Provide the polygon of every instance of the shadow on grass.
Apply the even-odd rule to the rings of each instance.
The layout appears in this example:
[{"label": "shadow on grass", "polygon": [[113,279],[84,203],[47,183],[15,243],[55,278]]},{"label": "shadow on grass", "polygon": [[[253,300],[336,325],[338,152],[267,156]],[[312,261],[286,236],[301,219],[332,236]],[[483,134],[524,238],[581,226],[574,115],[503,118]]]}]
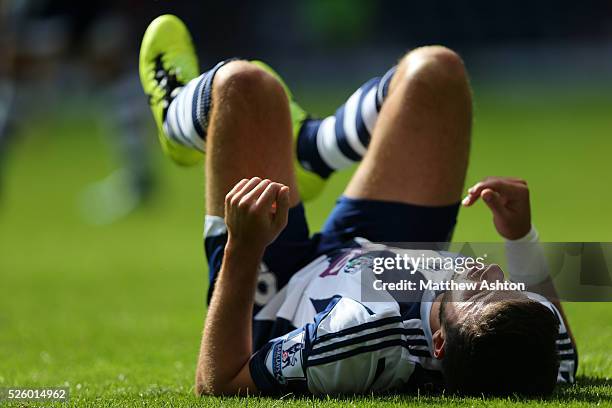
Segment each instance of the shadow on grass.
[{"label": "shadow on grass", "polygon": [[570,400],[575,401],[596,403],[599,402],[612,402],[612,379],[608,378],[603,378],[584,376],[578,376],[576,385],[565,385],[559,386],[555,393],[550,399],[562,402]]},{"label": "shadow on grass", "polygon": [[[553,395],[545,399],[535,398],[531,399],[517,396],[513,396],[505,398],[481,397],[464,397],[449,395],[430,393],[417,395],[409,394],[386,394],[357,397],[353,396],[342,396],[332,397],[333,401],[349,403],[366,400],[381,402],[406,403],[413,403],[418,402],[419,405],[428,405],[437,406],[445,403],[468,402],[486,402],[533,403],[569,403],[573,402],[594,404],[612,402],[612,379],[583,376],[577,378],[577,385],[562,385],[558,386]],[[316,400],[322,400],[329,399],[329,397],[313,398]]]},{"label": "shadow on grass", "polygon": [[612,392],[612,378],[603,378],[584,376],[578,376],[577,381],[579,386],[585,386],[606,387],[610,387]]},{"label": "shadow on grass", "polygon": [[[317,407],[324,406],[379,406],[412,406],[416,404],[423,406],[452,406],[467,404],[476,407],[498,407],[517,404],[522,405],[566,405],[570,406],[574,403],[593,405],[608,405],[612,400],[612,379],[580,376],[576,385],[559,386],[555,392],[550,398],[542,399],[530,399],[519,397],[496,398],[480,397],[461,397],[436,393],[410,394],[349,395],[341,396],[301,396],[290,394],[277,397],[261,397],[257,396],[241,397],[198,397],[180,392],[170,392],[163,390],[141,394],[140,398],[144,397],[151,402],[151,406],[178,406],[182,405],[197,406],[218,406],[233,407],[260,406],[264,407],[299,406]],[[122,398],[112,399],[115,403],[128,402],[134,396],[125,396],[125,402]]]}]

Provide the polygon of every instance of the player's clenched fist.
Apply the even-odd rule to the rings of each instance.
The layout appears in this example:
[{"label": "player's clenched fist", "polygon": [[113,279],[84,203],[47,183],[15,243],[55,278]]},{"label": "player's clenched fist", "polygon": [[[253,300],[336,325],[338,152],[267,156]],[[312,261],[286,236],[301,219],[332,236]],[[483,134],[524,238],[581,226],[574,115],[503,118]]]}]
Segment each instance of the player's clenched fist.
[{"label": "player's clenched fist", "polygon": [[529,232],[531,227],[531,217],[529,195],[529,190],[526,182],[522,179],[506,177],[489,177],[477,183],[468,190],[468,194],[461,203],[468,208],[480,198],[482,198],[493,213],[493,220],[498,233],[505,238],[512,240],[521,238]]},{"label": "player's clenched fist", "polygon": [[237,183],[231,191],[225,197],[225,221],[227,225],[229,234],[228,239],[231,243],[261,251],[274,240],[287,224],[289,205],[289,188],[282,184],[256,177],[249,179],[244,179]]}]

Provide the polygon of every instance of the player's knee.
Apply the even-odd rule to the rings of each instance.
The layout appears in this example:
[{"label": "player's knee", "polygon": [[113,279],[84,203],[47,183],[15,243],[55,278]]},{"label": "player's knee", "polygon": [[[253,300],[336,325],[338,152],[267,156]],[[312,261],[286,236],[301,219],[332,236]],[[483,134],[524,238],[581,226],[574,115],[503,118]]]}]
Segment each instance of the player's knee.
[{"label": "player's knee", "polygon": [[284,91],[279,81],[270,74],[256,65],[247,61],[240,60],[230,62],[220,68],[215,77],[214,86],[216,94],[224,97],[239,96],[242,100],[256,98],[263,100],[278,95],[284,96]]},{"label": "player's knee", "polygon": [[398,72],[401,74],[401,80],[408,81],[415,81],[427,83],[430,87],[434,87],[438,86],[447,88],[449,84],[460,84],[462,85],[467,83],[467,73],[462,59],[457,53],[443,46],[424,46],[416,49],[408,53],[401,61]]}]

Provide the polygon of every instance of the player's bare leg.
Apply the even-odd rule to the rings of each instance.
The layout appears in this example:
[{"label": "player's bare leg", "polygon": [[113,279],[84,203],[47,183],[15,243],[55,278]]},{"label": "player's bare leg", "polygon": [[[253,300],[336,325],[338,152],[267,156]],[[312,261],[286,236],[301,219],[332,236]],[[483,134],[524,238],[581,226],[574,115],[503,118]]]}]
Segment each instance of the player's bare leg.
[{"label": "player's bare leg", "polygon": [[346,197],[355,198],[391,201],[428,206],[442,206],[458,203],[461,198],[468,161],[471,129],[471,93],[466,73],[462,61],[454,52],[442,47],[435,46],[416,49],[402,59],[391,82],[388,95],[381,109],[368,150],[345,192]]}]

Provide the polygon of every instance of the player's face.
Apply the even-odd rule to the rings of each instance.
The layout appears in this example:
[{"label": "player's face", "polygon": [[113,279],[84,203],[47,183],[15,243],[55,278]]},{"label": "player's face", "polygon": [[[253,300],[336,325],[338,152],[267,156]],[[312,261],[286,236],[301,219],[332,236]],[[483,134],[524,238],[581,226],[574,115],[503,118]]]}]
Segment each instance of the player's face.
[{"label": "player's face", "polygon": [[[483,309],[493,302],[510,299],[524,298],[526,296],[517,291],[481,289],[479,284],[475,290],[467,289],[463,290],[447,291],[442,298],[442,306],[440,310],[440,319],[458,323],[469,317],[473,317],[478,316]],[[504,280],[503,270],[498,265],[493,264],[480,268],[472,268],[466,274],[458,275],[453,278],[455,282],[479,282],[486,281],[491,283]]]}]

